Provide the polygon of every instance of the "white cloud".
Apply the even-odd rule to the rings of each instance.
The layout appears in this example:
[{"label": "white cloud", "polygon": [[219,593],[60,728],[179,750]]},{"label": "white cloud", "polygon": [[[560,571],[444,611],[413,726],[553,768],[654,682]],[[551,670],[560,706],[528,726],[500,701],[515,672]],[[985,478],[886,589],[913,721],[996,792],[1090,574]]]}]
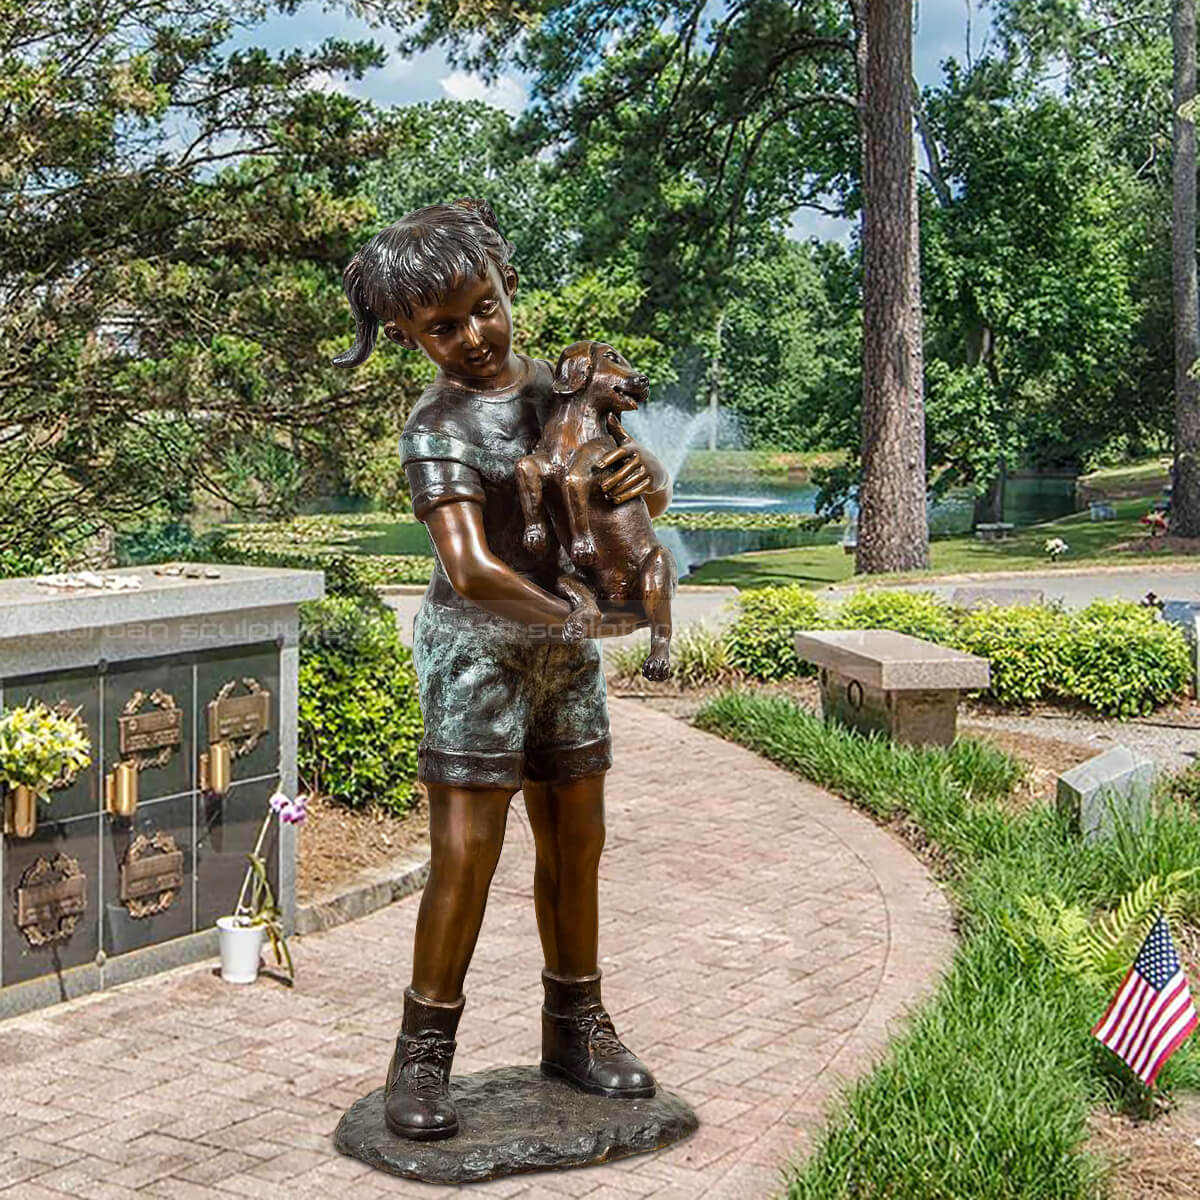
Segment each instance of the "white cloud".
[{"label": "white cloud", "polygon": [[502,75],[494,82],[489,84],[479,77],[463,71],[455,71],[439,79],[442,90],[449,98],[460,101],[481,101],[514,115],[522,112],[527,100],[527,94],[523,85],[514,76]]},{"label": "white cloud", "polygon": [[313,75],[310,79],[308,85],[312,90],[328,93],[337,93],[349,96],[360,96],[360,93],[355,90],[350,80],[344,77],[336,75],[329,71],[322,71]]},{"label": "white cloud", "polygon": [[857,227],[857,221],[834,217],[815,209],[800,208],[793,214],[788,233],[793,240],[804,241],[813,236],[822,241],[833,241],[848,245],[853,230]]}]

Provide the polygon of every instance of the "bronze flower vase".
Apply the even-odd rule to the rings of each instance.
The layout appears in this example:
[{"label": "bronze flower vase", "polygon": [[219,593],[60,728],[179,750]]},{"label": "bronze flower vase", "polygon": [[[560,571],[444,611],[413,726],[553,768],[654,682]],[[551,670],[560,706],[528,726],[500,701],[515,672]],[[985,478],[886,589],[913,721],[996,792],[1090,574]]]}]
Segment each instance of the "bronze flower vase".
[{"label": "bronze flower vase", "polygon": [[37,829],[37,794],[32,788],[25,785],[10,785],[4,791],[4,831],[15,837],[25,839],[33,837]]}]

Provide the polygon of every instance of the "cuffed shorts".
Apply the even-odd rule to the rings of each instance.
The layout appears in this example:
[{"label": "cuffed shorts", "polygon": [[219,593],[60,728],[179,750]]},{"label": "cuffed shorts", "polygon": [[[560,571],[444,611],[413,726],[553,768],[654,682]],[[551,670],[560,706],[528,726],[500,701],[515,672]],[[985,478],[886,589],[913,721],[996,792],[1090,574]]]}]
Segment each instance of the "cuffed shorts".
[{"label": "cuffed shorts", "polygon": [[558,783],[607,770],[612,765],[611,736],[601,652],[592,638],[573,644],[530,638],[527,627],[476,608],[451,608],[425,597],[414,620],[413,652],[425,729],[418,761],[418,780],[467,786],[520,788],[524,778]]}]

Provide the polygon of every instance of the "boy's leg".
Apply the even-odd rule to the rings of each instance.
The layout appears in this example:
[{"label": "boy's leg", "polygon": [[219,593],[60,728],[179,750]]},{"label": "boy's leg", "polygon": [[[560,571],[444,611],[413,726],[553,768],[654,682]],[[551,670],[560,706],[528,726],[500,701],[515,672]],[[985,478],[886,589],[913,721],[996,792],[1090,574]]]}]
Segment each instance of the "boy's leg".
[{"label": "boy's leg", "polygon": [[412,984],[405,992],[402,1025],[386,1078],[384,1109],[386,1124],[399,1136],[421,1140],[447,1138],[458,1132],[458,1117],[448,1089],[458,1023],[465,1003],[461,990],[483,918],[489,886],[500,855],[513,787],[473,787],[425,781],[430,806],[431,864],[418,915],[415,937]]},{"label": "boy's leg", "polygon": [[431,850],[430,871],[419,908],[414,943],[412,988],[425,997],[443,1004],[458,1000],[484,915],[488,891],[501,853],[509,804],[515,789],[465,787],[432,782],[425,783],[429,799]]},{"label": "boy's leg", "polygon": [[581,977],[597,971],[598,867],[605,840],[604,787],[606,771],[557,783],[524,779],[523,791],[536,846],[534,885],[535,911],[547,969],[556,974]]},{"label": "boy's leg", "polygon": [[543,979],[545,1002],[542,1012],[542,1072],[565,1078],[585,1091],[612,1097],[653,1097],[656,1084],[647,1067],[622,1043],[601,1000],[597,944],[598,920],[598,867],[605,836],[603,793],[606,772],[549,781],[524,780],[523,789],[535,840],[535,907],[546,964]]}]

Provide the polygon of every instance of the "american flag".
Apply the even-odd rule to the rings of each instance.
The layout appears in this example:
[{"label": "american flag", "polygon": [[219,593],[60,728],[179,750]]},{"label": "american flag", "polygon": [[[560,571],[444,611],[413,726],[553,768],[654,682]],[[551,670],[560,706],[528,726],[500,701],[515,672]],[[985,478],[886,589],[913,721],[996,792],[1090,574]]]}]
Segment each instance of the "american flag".
[{"label": "american flag", "polygon": [[1199,1023],[1184,970],[1171,939],[1165,916],[1160,912],[1114,999],[1091,1033],[1125,1062],[1146,1087],[1152,1088],[1157,1075],[1170,1056]]}]

